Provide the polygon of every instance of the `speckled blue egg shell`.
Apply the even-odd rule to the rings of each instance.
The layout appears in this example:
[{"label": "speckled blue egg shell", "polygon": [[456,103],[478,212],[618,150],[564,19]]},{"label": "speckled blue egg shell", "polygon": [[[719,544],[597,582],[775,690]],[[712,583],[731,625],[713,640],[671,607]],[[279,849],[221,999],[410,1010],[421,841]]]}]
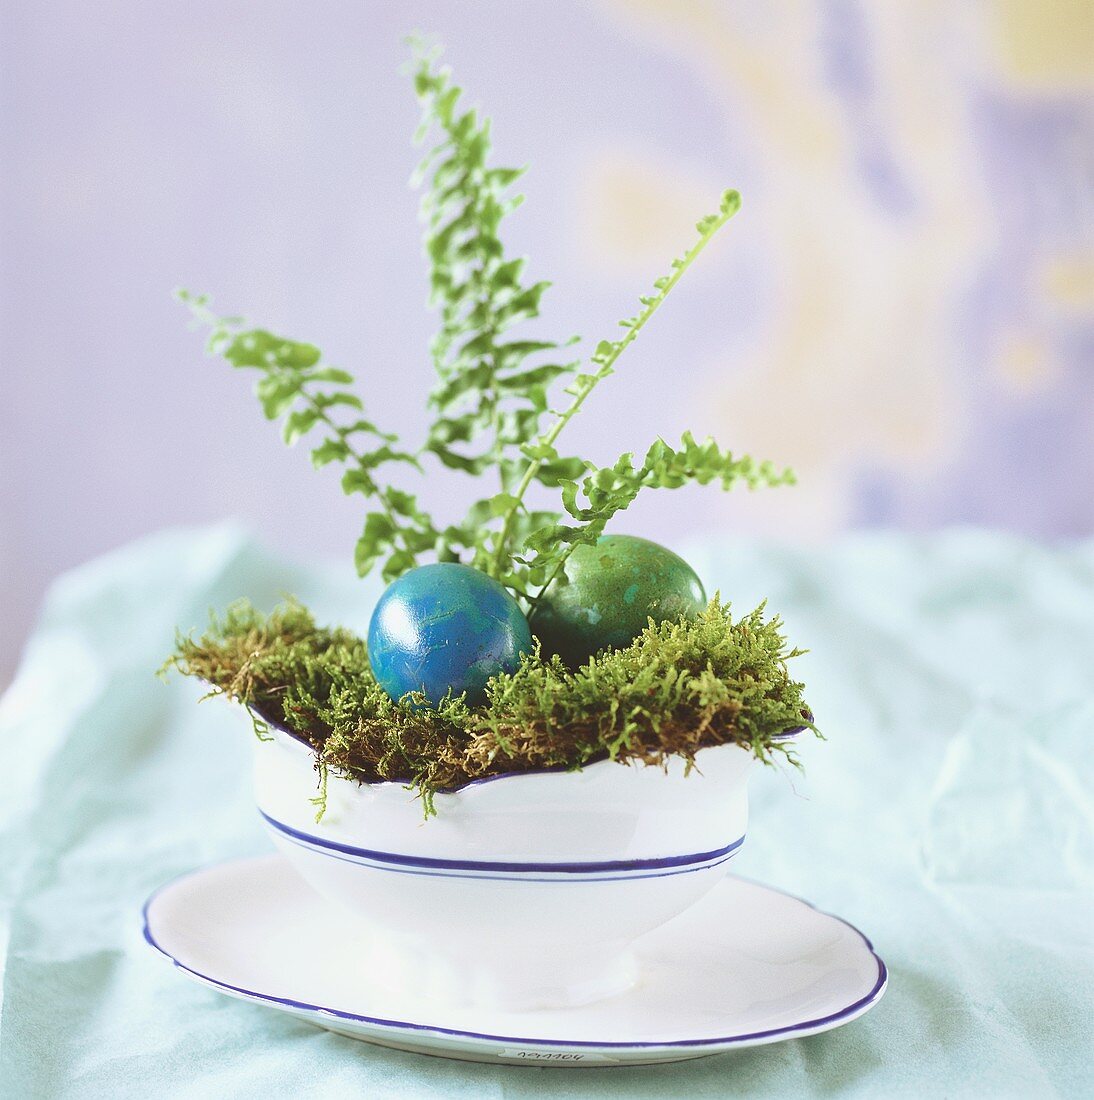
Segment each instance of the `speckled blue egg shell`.
[{"label": "speckled blue egg shell", "polygon": [[389,585],[373,611],[368,634],[369,663],[378,682],[391,698],[397,700],[410,691],[421,691],[435,705],[451,690],[454,696],[465,692],[470,706],[483,702],[487,680],[501,672],[515,672],[522,654],[531,650],[530,627],[518,603],[500,583],[469,565],[440,563],[413,568]]},{"label": "speckled blue egg shell", "polygon": [[657,623],[696,615],[707,603],[702,583],[690,565],[672,551],[646,539],[624,535],[606,535],[594,545],[578,545],[565,566],[566,583],[555,580],[537,604],[529,620],[534,635],[540,640],[544,656],[558,653],[569,667],[576,668],[601,649],[626,647],[647,625],[648,618]]}]

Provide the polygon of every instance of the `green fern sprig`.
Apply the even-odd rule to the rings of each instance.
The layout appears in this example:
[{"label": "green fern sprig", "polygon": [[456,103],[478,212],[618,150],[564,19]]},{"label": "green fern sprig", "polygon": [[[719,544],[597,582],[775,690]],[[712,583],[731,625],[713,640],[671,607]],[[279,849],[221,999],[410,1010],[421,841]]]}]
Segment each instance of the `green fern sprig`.
[{"label": "green fern sprig", "polygon": [[[418,140],[436,131],[440,137],[420,164],[415,181],[428,183],[422,202],[425,249],[431,272],[431,302],[440,312],[440,328],[430,347],[438,379],[428,402],[436,414],[423,448],[448,467],[477,475],[496,469],[500,492],[474,506],[463,525],[447,530],[450,538],[473,552],[473,564],[497,573],[505,559],[504,541],[489,524],[515,506],[511,492],[526,468],[521,445],[538,434],[541,417],[548,411],[548,387],[558,378],[573,374],[580,362],[557,362],[550,356],[577,341],[505,338],[514,326],[538,317],[547,281],[526,281],[524,258],[509,258],[500,236],[501,221],[524,201],[512,188],[525,169],[490,165],[490,123],[472,108],[460,109],[461,90],[453,84],[450,69],[436,64],[440,52],[415,43],[414,84],[422,111]],[[560,478],[578,476],[584,467],[580,459],[557,456],[551,464],[540,464],[535,475],[544,483],[556,487]]]},{"label": "green fern sprig", "polygon": [[729,451],[723,451],[712,438],[699,444],[690,432],[684,432],[679,450],[659,439],[650,447],[642,464],[635,468],[632,453],[623,454],[613,465],[599,468],[587,463],[589,472],[579,486],[576,481],[567,481],[561,486],[564,509],[577,523],[573,525],[557,525],[534,532],[526,539],[525,549],[534,555],[525,561],[529,585],[540,586],[540,596],[561,573],[570,555],[578,545],[595,543],[613,516],[630,506],[643,488],[678,488],[690,483],[704,485],[717,481],[724,491],[743,481],[749,488],[794,484],[795,477],[791,469],[778,470],[769,462],[758,463],[748,455],[736,457]]},{"label": "green fern sprig", "polygon": [[175,295],[186,305],[197,323],[210,328],[206,349],[238,368],[261,372],[254,389],[267,419],[282,421],[283,440],[290,445],[316,429],[325,436],[310,452],[315,468],[337,462],[345,466],[341,485],[346,494],[359,493],[378,507],[366,514],[363,531],[355,547],[355,564],[362,577],[386,554],[381,575],[390,580],[414,565],[420,553],[436,548],[441,539],[430,518],[418,508],[415,496],[377,481],[377,471],[390,464],[405,464],[421,470],[417,455],[397,449],[398,436],[381,431],[374,423],[360,416],[344,417],[345,411],[363,412],[362,400],[346,387],[354,382],[352,374],[323,363],[321,350],[314,345],[283,338],[263,329],[247,329],[239,318],[218,316],[210,309],[208,297],[181,290]]},{"label": "green fern sprig", "polygon": [[[577,479],[560,479],[565,509],[580,525],[564,525],[555,519],[526,534],[522,549],[533,552],[531,559],[518,555],[510,575],[526,586],[546,587],[558,575],[576,544],[595,542],[612,516],[630,505],[643,487],[677,487],[693,480],[704,485],[718,476],[727,490],[747,471],[751,485],[787,483],[794,476],[788,470],[776,475],[769,464],[756,465],[749,456],[735,461],[729,452],[722,453],[712,441],[698,446],[689,434],[684,437],[684,450],[676,453],[660,439],[652,446],[642,467],[635,471],[628,453],[610,467],[600,469],[590,462],[583,463],[583,486],[588,502],[584,508],[577,505]],[[596,371],[578,374],[565,391],[572,399],[566,409],[557,413],[552,427],[535,441],[521,448],[530,462],[516,491],[500,537],[496,564],[500,566],[508,549],[508,531],[528,488],[542,464],[556,461],[555,441],[597,385],[614,372],[617,361],[664,302],[671,291],[722,227],[736,214],[740,207],[740,194],[728,189],[722,196],[718,212],[704,217],[696,224],[697,240],[686,253],[672,262],[669,274],[654,281],[653,293],[640,297],[641,311],[619,323],[626,330],[622,338],[600,341],[591,358]]]},{"label": "green fern sprig", "polygon": [[[614,372],[618,361],[713,238],[740,208],[740,194],[726,190],[717,211],[697,222],[698,239],[640,301],[640,311],[621,322],[624,334],[596,345],[587,372],[556,354],[575,342],[519,338],[510,330],[538,317],[546,282],[525,280],[523,259],[508,257],[501,238],[501,223],[522,201],[511,189],[524,171],[490,164],[490,124],[473,109],[460,109],[461,91],[438,60],[439,52],[417,43],[411,69],[422,112],[418,140],[437,134],[415,177],[427,187],[421,205],[433,303],[440,313],[440,328],[430,347],[438,379],[428,401],[434,416],[421,448],[401,451],[396,437],[359,416],[361,401],[349,388],[353,376],[323,362],[319,349],[212,313],[206,297],[179,293],[198,321],[211,327],[209,349],[236,367],[260,370],[256,391],[267,418],[282,419],[287,444],[315,430],[324,436],[311,452],[314,465],[341,463],[343,491],[362,494],[370,504],[354,556],[362,576],[380,563],[384,580],[393,579],[428,555],[441,561],[465,561],[493,575],[531,606],[563,569],[575,545],[595,542],[608,523],[646,488],[675,488],[688,483],[759,486],[791,483],[793,474],[684,435],[678,449],[658,439],[638,466],[628,452],[607,468],[560,452],[556,441],[598,384]],[[497,490],[474,503],[461,521],[440,527],[420,508],[414,495],[386,484],[387,466],[409,466],[420,472],[426,456],[475,477],[497,471]],[[533,510],[525,500],[534,482],[560,491],[560,510]],[[565,378],[568,402],[556,409],[549,390]]]}]

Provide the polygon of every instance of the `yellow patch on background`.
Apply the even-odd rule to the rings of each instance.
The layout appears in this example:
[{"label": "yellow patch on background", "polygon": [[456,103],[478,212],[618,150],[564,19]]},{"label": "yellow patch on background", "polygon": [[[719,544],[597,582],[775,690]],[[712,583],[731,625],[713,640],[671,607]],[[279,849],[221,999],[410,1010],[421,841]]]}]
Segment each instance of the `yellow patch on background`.
[{"label": "yellow patch on background", "polygon": [[700,216],[714,209],[726,182],[691,176],[671,159],[656,160],[621,151],[608,151],[589,164],[581,186],[583,257],[589,262],[608,269],[626,272],[660,270],[694,233],[694,224]]},{"label": "yellow patch on background", "polygon": [[1089,0],[995,0],[995,30],[1000,53],[1009,75],[1041,88],[1057,90],[1094,83],[1094,3]]},{"label": "yellow patch on background", "polygon": [[1094,261],[1087,256],[1056,257],[1046,264],[1041,277],[1041,282],[1045,295],[1053,304],[1061,307],[1068,312],[1087,314],[1094,311]]},{"label": "yellow patch on background", "polygon": [[1007,337],[995,365],[997,375],[1006,389],[1017,395],[1028,395],[1047,388],[1053,384],[1058,374],[1058,365],[1042,339],[1028,333],[1014,333]]}]

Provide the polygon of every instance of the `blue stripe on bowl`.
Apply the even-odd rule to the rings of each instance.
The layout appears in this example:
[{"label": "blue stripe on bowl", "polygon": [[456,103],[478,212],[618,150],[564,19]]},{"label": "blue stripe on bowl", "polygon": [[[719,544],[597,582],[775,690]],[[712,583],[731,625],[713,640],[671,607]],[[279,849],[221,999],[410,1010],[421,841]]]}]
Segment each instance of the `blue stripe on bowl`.
[{"label": "blue stripe on bowl", "polygon": [[600,874],[560,874],[553,877],[546,873],[534,873],[474,872],[411,868],[371,862],[360,858],[318,848],[287,835],[282,835],[281,839],[327,857],[350,863],[356,866],[385,873],[433,877],[469,879],[480,881],[512,881],[524,883],[570,883],[627,882],[699,872],[712,869],[732,859],[739,849],[735,848],[727,854],[712,862],[657,871],[623,872]]},{"label": "blue stripe on bowl", "polygon": [[469,872],[477,874],[503,873],[508,874],[592,875],[609,873],[668,872],[675,870],[700,870],[706,865],[713,866],[734,854],[744,842],[744,835],[721,848],[706,852],[684,855],[642,859],[581,862],[526,862],[453,860],[378,851],[332,841],[297,829],[274,818],[260,809],[260,814],[270,827],[296,843],[349,857],[354,861],[364,861],[384,865],[390,868],[414,869],[423,872]]}]

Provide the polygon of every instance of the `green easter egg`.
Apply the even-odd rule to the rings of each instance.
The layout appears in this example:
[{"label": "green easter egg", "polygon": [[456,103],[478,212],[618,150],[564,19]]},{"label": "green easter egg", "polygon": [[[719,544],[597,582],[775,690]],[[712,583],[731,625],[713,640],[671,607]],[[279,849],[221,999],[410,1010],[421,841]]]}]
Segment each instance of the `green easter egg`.
[{"label": "green easter egg", "polygon": [[557,653],[569,667],[576,668],[601,649],[626,647],[647,625],[648,618],[657,623],[696,615],[708,604],[703,586],[695,571],[677,554],[649,540],[625,535],[605,535],[594,545],[578,545],[566,563],[566,584],[559,578],[550,586],[529,617],[532,634],[540,640],[544,657]]}]

